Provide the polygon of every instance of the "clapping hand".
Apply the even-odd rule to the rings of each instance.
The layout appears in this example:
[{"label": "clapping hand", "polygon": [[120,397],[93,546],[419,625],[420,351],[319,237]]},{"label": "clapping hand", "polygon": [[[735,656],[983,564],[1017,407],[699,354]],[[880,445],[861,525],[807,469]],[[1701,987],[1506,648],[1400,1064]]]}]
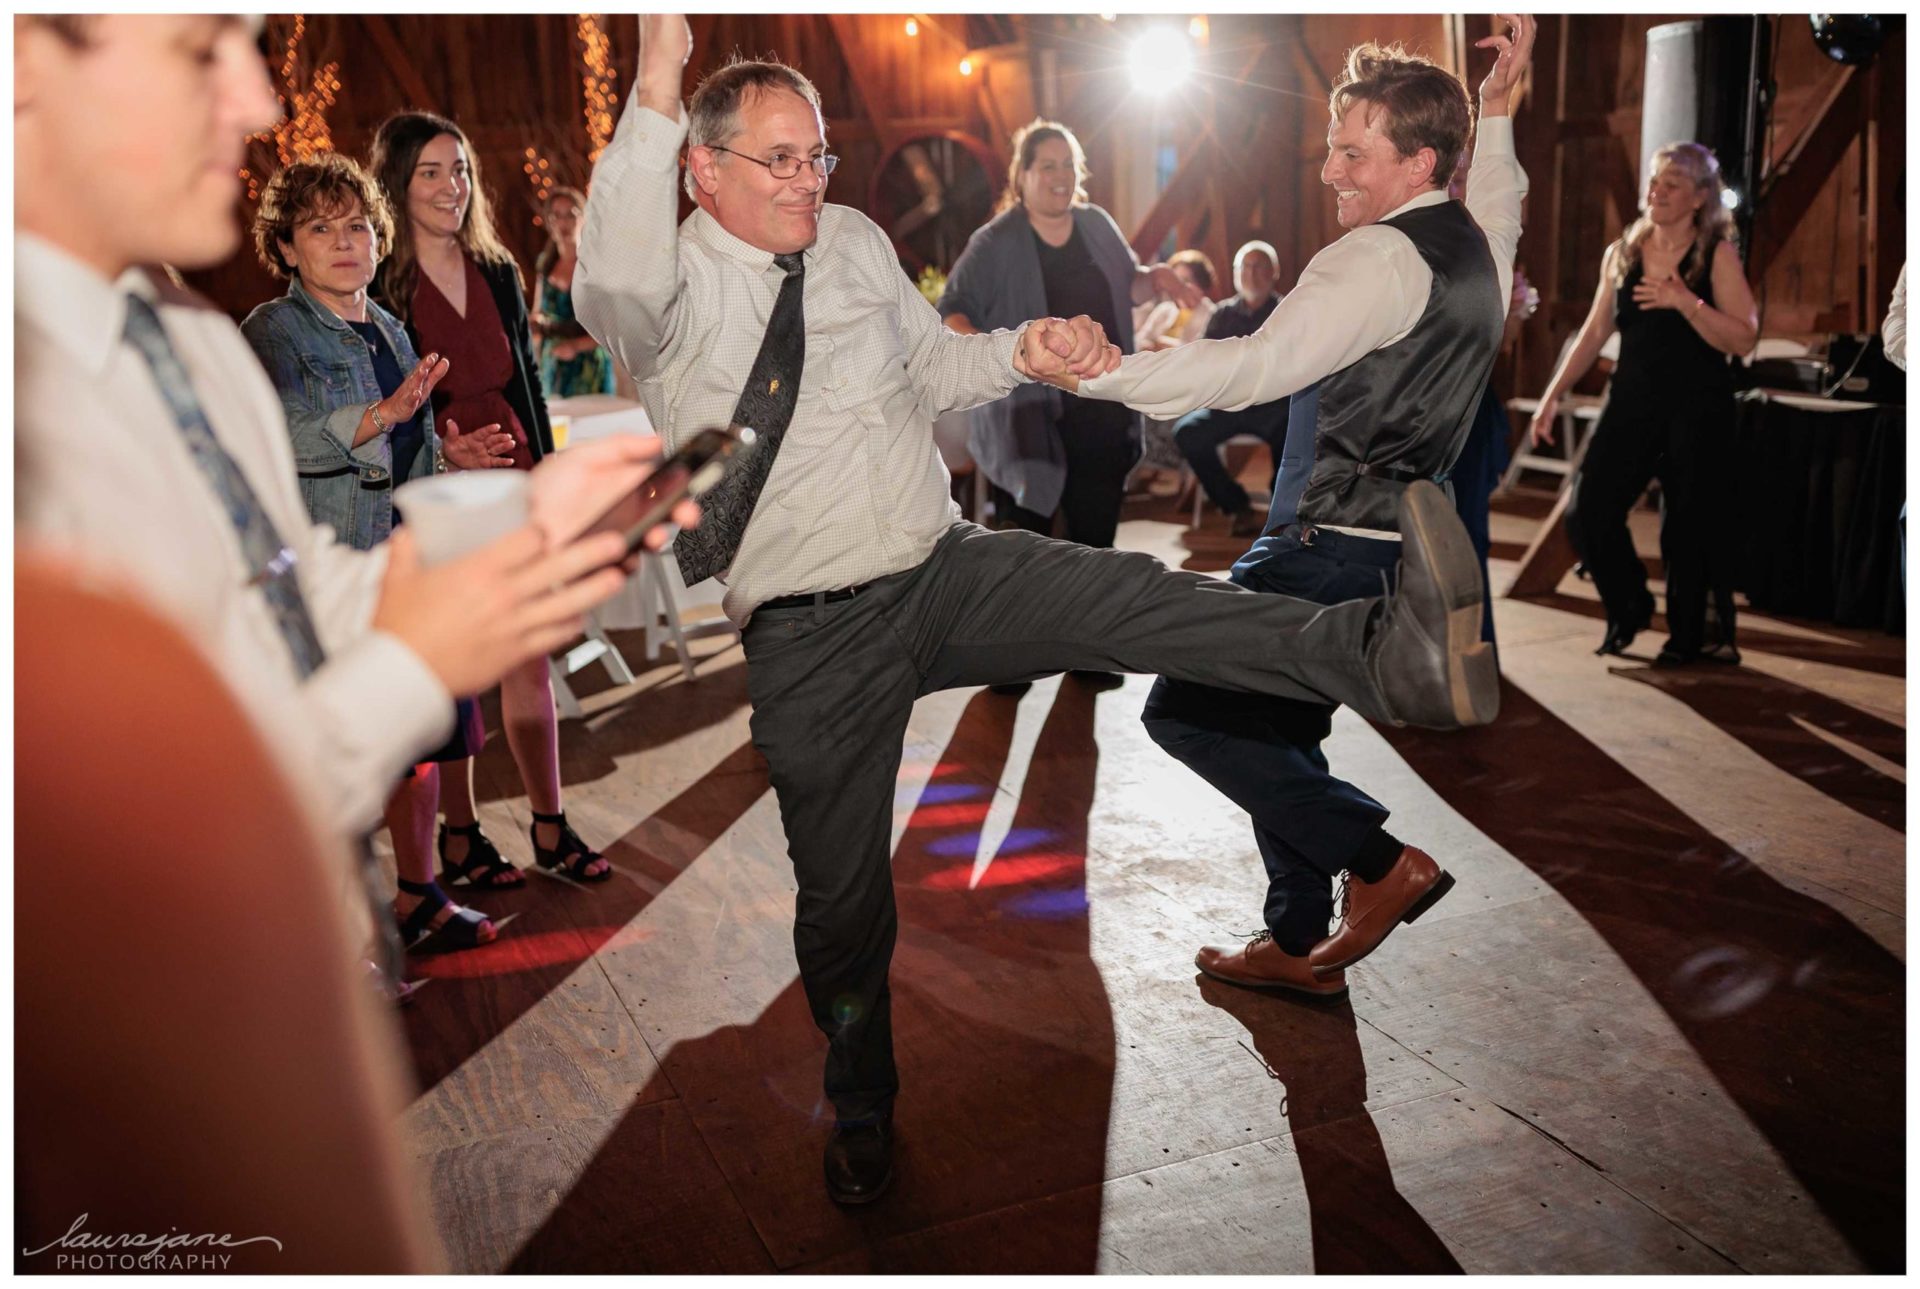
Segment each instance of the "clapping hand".
[{"label": "clapping hand", "polygon": [[450,368],[450,361],[435,354],[429,354],[417,364],[392,395],[379,402],[380,417],[389,427],[403,424],[412,419]]},{"label": "clapping hand", "polygon": [[516,441],[496,423],[471,432],[463,432],[450,417],[443,420],[439,428],[443,453],[448,462],[460,469],[480,469],[510,467],[514,464],[512,454]]}]

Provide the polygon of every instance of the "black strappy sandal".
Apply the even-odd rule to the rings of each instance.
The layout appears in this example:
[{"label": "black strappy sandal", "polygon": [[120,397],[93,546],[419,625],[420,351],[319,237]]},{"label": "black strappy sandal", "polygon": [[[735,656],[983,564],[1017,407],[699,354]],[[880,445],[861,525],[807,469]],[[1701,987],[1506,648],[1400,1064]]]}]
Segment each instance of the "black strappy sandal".
[{"label": "black strappy sandal", "polygon": [[[556,814],[544,814],[536,811],[532,814],[537,826],[529,828],[536,859],[541,869],[561,871],[565,876],[584,883],[596,883],[608,880],[614,875],[611,865],[597,873],[586,873],[587,867],[604,857],[589,849],[567,824],[564,812]],[[539,823],[555,824],[560,830],[560,845],[550,849],[539,844],[537,827]]]},{"label": "black strappy sandal", "polygon": [[[464,882],[469,885],[503,890],[524,886],[526,879],[519,869],[504,859],[482,831],[480,822],[462,826],[441,825],[438,838],[438,851],[441,864],[441,877],[450,883]],[[465,859],[457,863],[449,860],[446,853],[447,840],[450,833],[468,838],[468,853]],[[495,879],[504,874],[513,874],[513,881],[500,881]]]},{"label": "black strappy sandal", "polygon": [[462,906],[444,923],[437,927],[432,924],[439,911],[453,903],[435,881],[420,883],[401,878],[396,882],[401,891],[422,897],[419,905],[407,916],[395,915],[402,943],[407,951],[433,952],[472,948],[492,942],[492,938],[482,939],[479,930],[491,921],[484,913]]}]

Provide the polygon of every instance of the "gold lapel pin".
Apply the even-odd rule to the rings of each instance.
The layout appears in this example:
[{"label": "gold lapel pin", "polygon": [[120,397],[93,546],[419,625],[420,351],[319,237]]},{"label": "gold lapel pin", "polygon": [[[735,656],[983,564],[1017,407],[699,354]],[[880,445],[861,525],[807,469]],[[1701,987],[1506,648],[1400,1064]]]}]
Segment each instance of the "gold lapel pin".
[{"label": "gold lapel pin", "polygon": [[781,382],[776,378],[771,381],[769,387],[769,394],[777,393]]}]

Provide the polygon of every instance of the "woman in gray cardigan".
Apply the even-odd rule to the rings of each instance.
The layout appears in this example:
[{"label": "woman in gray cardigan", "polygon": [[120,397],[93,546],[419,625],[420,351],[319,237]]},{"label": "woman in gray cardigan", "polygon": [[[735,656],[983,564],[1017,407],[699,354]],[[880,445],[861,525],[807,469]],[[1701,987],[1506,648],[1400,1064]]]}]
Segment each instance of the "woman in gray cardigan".
[{"label": "woman in gray cardigan", "polygon": [[[1164,265],[1142,266],[1110,215],[1087,200],[1085,155],[1071,130],[1059,123],[1037,119],[1017,132],[1001,212],[972,236],[951,273],[938,307],[948,326],[961,334],[1015,327],[1038,317],[1090,315],[1125,354],[1134,351],[1132,305],[1170,296],[1191,309],[1201,294]],[[1037,382],[972,412],[970,454],[993,486],[997,513],[1023,528],[1050,535],[1056,510],[1063,512],[1067,539],[1091,546],[1112,546],[1120,511],[1124,480],[1140,453],[1140,417],[1121,405],[1082,399]]]}]

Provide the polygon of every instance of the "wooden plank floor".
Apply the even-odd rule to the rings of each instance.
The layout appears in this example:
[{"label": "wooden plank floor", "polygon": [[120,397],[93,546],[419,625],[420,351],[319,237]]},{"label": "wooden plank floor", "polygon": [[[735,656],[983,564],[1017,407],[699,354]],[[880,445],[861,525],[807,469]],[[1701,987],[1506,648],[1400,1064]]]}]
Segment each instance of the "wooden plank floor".
[{"label": "wooden plank floor", "polygon": [[[1439,855],[1460,880],[1454,894],[1353,972],[1350,1006],[1316,1010],[1206,982],[1190,966],[1196,946],[1257,927],[1263,872],[1243,815],[1151,744],[1137,720],[1148,678],[1104,692],[1054,678],[1016,699],[968,690],[924,699],[910,725],[897,799],[895,869],[902,926],[892,985],[902,1092],[896,1187],[869,1211],[837,1210],[819,1184],[821,1054],[791,959],[792,884],[775,805],[748,737],[744,666],[737,648],[697,641],[698,679],[684,682],[670,656],[631,687],[584,694],[587,719],[562,726],[569,816],[614,859],[616,881],[584,889],[547,876],[474,902],[509,921],[495,946],[417,963],[430,982],[402,1018],[422,1088],[404,1123],[453,1268],[464,1271],[1840,1272],[1904,1267],[1904,641],[1814,624],[1742,618],[1745,667],[1663,673],[1648,668],[1661,624],[1625,660],[1592,657],[1602,621],[1590,588],[1571,576],[1549,601],[1496,605],[1507,693],[1495,726],[1457,735],[1380,730],[1342,711],[1327,751],[1334,766],[1394,809],[1393,831]],[[1222,569],[1238,551],[1215,518],[1193,535],[1156,499],[1130,504],[1120,543],[1190,568]],[[501,738],[477,767],[488,832],[514,861],[529,863],[528,808]],[[1496,556],[1521,550],[1544,508],[1522,496],[1495,514]]]}]

